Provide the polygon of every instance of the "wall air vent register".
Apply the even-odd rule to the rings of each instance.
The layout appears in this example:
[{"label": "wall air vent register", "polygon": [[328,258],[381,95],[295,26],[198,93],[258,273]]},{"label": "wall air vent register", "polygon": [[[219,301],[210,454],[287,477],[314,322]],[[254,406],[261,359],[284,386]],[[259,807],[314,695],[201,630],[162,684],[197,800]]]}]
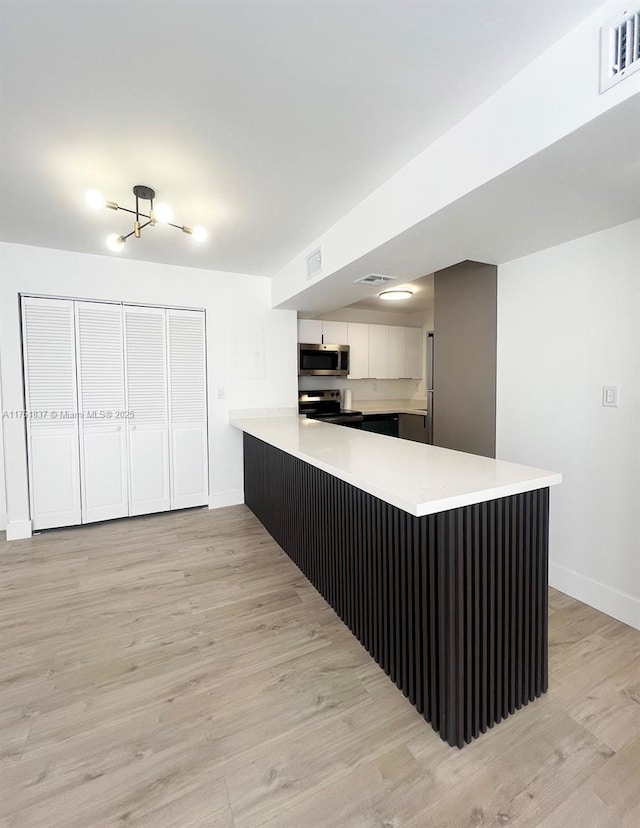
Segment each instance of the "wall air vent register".
[{"label": "wall air vent register", "polygon": [[322,268],[322,255],[321,248],[318,248],[306,257],[307,279],[313,278],[321,272]]},{"label": "wall air vent register", "polygon": [[640,69],[640,2],[622,9],[619,15],[609,21],[601,30],[601,60],[600,93],[605,91],[639,69]]}]

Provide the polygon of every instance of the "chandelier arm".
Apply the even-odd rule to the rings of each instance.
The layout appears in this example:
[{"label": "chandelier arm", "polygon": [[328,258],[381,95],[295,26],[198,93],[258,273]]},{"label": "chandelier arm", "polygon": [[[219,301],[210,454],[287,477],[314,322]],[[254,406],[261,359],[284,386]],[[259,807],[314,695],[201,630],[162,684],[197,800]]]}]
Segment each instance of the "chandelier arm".
[{"label": "chandelier arm", "polygon": [[126,212],[133,215],[139,215],[141,217],[147,218],[151,219],[150,215],[139,212],[136,214],[136,211],[123,207],[119,205],[118,209]]}]

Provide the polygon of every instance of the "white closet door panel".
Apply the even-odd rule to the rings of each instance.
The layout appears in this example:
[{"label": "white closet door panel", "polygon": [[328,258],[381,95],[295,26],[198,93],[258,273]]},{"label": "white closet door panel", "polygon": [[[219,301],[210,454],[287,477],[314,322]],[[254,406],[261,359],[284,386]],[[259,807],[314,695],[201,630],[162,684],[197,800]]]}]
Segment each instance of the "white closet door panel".
[{"label": "white closet door panel", "polygon": [[191,422],[198,419],[206,420],[205,336],[204,321],[204,311],[180,311],[169,309],[167,313],[168,327],[170,383],[170,419],[172,424]]},{"label": "white closet door panel", "polygon": [[130,415],[128,420],[129,460],[129,514],[134,515],[170,510],[169,459],[169,438],[167,380],[166,311],[161,308],[148,308],[124,305],[125,333],[126,408]]},{"label": "white closet door panel", "polygon": [[129,515],[128,500],[126,434],[121,426],[97,427],[86,428],[81,443],[82,465],[82,517],[84,523],[123,517]]},{"label": "white closet door panel", "polygon": [[75,341],[73,301],[33,298],[23,298],[23,342],[25,369],[25,387],[28,410],[47,413],[46,417],[33,417],[34,427],[51,425],[53,420],[63,424],[64,419],[72,418],[77,408],[75,364]]},{"label": "white closet door panel", "polygon": [[205,338],[205,317],[203,311],[183,311],[168,309],[167,314],[167,324],[169,376],[170,450],[171,508],[175,509],[208,504],[207,413]]},{"label": "white closet door panel", "polygon": [[154,423],[165,427],[168,422],[166,348],[165,325],[165,310],[161,308],[148,308],[133,306],[124,306],[126,341],[127,409],[132,412],[137,425]]},{"label": "white closet door panel", "polygon": [[124,414],[125,410],[124,354],[122,322],[122,310],[119,305],[90,302],[76,302],[76,333],[80,406],[83,414],[80,423],[80,450],[82,474],[82,517],[84,523],[127,516],[128,512],[127,469],[128,463]]},{"label": "white closet door panel", "polygon": [[169,464],[167,429],[148,427],[143,428],[133,427],[129,434],[130,478],[130,516],[170,510]]},{"label": "white closet door panel", "polygon": [[35,429],[31,432],[30,441],[29,463],[33,529],[42,529],[79,524],[81,519],[80,484],[77,429],[70,427],[49,429],[45,427]]},{"label": "white closet door panel", "polygon": [[77,410],[74,315],[73,302],[65,300],[31,298],[25,297],[22,301],[22,321],[25,397],[28,412],[27,429],[31,517],[35,529],[77,524],[81,522],[79,448]]},{"label": "white closet door panel", "polygon": [[178,509],[208,504],[208,474],[206,428],[201,425],[197,425],[192,427],[184,426],[172,429],[172,455],[173,461],[171,483],[171,509]]}]

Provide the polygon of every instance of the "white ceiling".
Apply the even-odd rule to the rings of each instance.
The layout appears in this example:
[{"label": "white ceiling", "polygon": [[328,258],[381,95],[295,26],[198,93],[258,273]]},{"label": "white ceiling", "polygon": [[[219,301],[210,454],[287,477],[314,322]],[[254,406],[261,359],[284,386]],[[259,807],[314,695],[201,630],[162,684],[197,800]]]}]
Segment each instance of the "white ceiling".
[{"label": "white ceiling", "polygon": [[171,228],[154,228],[140,241],[132,241],[121,255],[145,260],[270,275],[347,211],[598,6],[602,0],[340,0],[3,0],[0,42],[1,107],[0,240],[104,254],[103,239],[109,231],[129,232],[127,215],[91,211],[83,205],[83,193],[93,186],[127,207],[131,205],[130,189],[136,182],[150,185],[175,208],[178,223],[206,225],[213,239],[201,247]]},{"label": "white ceiling", "polygon": [[405,282],[418,278],[426,271],[435,271],[466,259],[498,264],[640,217],[640,95],[636,95],[519,165],[513,168],[302,292],[280,306],[294,308],[305,314],[315,315],[370,298],[381,290],[354,283],[363,275],[374,272],[392,275]]},{"label": "white ceiling", "polygon": [[[434,277],[432,273],[418,279],[407,282],[394,281],[383,286],[375,288],[375,293],[347,307],[359,310],[370,310],[382,312],[391,312],[405,314],[411,314],[429,310],[433,307],[434,287]],[[414,294],[409,300],[391,301],[379,299],[379,293],[385,290],[399,290],[408,289]]]}]

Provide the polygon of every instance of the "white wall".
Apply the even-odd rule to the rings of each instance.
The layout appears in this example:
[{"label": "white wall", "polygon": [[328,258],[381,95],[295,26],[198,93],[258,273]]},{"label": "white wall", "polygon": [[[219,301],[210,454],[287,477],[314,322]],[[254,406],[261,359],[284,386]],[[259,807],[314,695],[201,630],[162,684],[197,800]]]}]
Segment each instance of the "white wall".
[{"label": "white wall", "polygon": [[[210,504],[213,508],[243,501],[241,434],[228,425],[228,409],[297,407],[296,315],[294,311],[271,310],[270,280],[255,276],[202,270],[121,259],[114,256],[98,256],[11,244],[0,244],[0,369],[3,409],[24,409],[21,362],[18,293],[25,293],[205,308],[207,316],[207,345],[209,401]],[[24,422],[4,418],[3,425],[8,515],[7,537],[25,536],[29,528],[29,512]],[[232,366],[232,344],[236,336],[246,342],[245,332],[264,342],[263,370],[257,379],[240,379]],[[217,399],[217,388],[224,388],[224,399]]]},{"label": "white wall", "polygon": [[[640,629],[640,220],[606,230],[502,265],[498,270],[498,344],[497,457],[560,471],[565,482],[551,491],[550,579],[553,586]],[[601,406],[602,385],[619,385],[620,407],[607,409]]]}]

